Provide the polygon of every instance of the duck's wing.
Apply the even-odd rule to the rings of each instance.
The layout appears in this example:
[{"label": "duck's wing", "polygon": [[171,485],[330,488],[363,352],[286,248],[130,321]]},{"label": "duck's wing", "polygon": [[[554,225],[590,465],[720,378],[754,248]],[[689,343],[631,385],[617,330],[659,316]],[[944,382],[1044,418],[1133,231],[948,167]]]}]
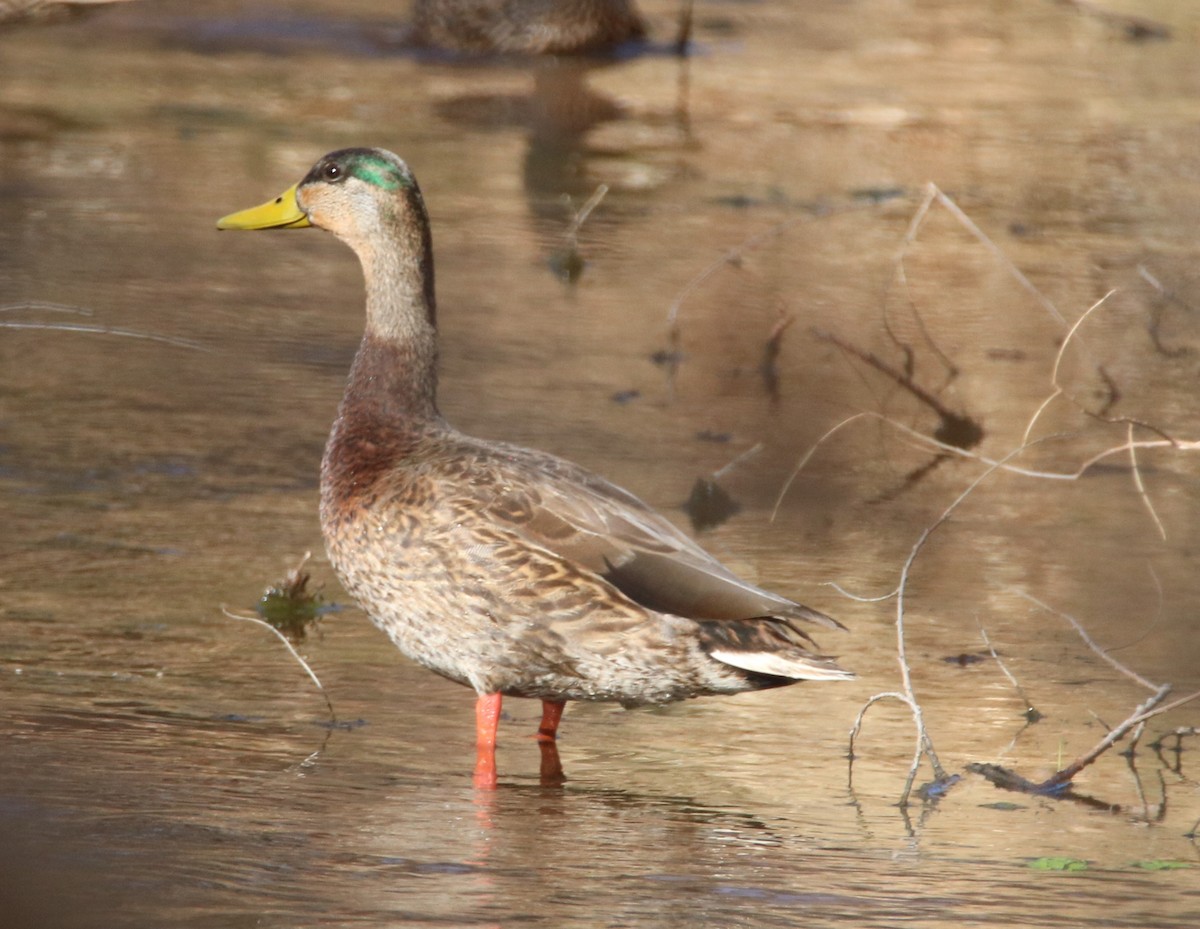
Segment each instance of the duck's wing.
[{"label": "duck's wing", "polygon": [[601,576],[635,602],[654,610],[700,620],[739,620],[768,617],[805,620],[829,628],[845,628],[824,614],[743,581],[657,512],[632,494],[581,467],[550,455],[512,446],[492,446],[485,469],[491,478],[477,483],[478,503],[491,519],[499,521],[530,542]]}]

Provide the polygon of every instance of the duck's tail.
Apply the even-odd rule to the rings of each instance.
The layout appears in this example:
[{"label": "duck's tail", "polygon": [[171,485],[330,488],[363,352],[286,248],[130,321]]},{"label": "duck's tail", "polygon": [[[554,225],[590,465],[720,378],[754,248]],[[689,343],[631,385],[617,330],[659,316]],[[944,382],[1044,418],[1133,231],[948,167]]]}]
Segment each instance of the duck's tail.
[{"label": "duck's tail", "polygon": [[846,680],[855,678],[854,673],[841,668],[832,657],[815,653],[808,646],[816,644],[793,620],[779,617],[762,617],[753,619],[729,621],[700,621],[702,644],[713,659],[763,678],[762,687],[802,680]]}]

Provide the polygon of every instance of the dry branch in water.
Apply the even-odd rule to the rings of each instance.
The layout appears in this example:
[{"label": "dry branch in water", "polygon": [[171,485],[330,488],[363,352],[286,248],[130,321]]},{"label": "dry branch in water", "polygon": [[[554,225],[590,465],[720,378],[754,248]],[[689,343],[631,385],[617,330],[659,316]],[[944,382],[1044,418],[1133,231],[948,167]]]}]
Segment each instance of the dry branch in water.
[{"label": "dry branch in water", "polygon": [[[883,598],[896,597],[897,656],[903,689],[875,694],[862,706],[850,732],[850,771],[852,777],[855,746],[867,711],[881,700],[896,700],[908,706],[917,730],[917,746],[899,802],[905,808],[922,758],[927,758],[936,778],[926,797],[941,792],[957,778],[946,773],[938,761],[913,685],[905,643],[905,603],[911,570],[929,537],[993,474],[1000,471],[1036,479],[1077,480],[1098,463],[1115,455],[1128,454],[1133,485],[1160,536],[1166,536],[1141,473],[1136,453],[1143,449],[1199,450],[1200,441],[1175,437],[1149,423],[1108,416],[1108,409],[1119,395],[1115,384],[1101,372],[1110,389],[1110,397],[1102,410],[1089,409],[1060,382],[1061,362],[1069,346],[1081,345],[1078,334],[1086,320],[1106,302],[1108,294],[1079,317],[1065,335],[1054,364],[1048,397],[1034,411],[1017,446],[999,458],[982,455],[971,444],[949,441],[943,434],[926,435],[876,413],[861,412],[832,427],[803,455],[779,491],[775,513],[794,480],[818,448],[843,429],[865,417],[876,419],[931,449],[980,463],[984,469],[933,522],[920,533],[901,570],[897,589]],[[1139,734],[1145,721],[1200,697],[1198,693],[1161,706],[1171,686],[1154,684],[1124,666],[1093,641],[1080,622],[1021,592],[1026,599],[1067,619],[1088,645],[1117,670],[1153,692],[1149,698],[1135,708],[1123,722],[1111,729],[1097,745],[1037,784],[996,765],[971,765],[968,769],[984,775],[1000,786],[1050,795],[1066,795],[1073,777],[1132,732]],[[1021,467],[1015,460],[1037,444],[1066,441],[1074,436],[1052,435],[1034,439],[1033,432],[1044,412],[1061,397],[1103,427],[1122,426],[1124,441],[1085,458],[1074,471],[1055,472]],[[907,287],[903,256],[914,240],[932,205],[940,204],[995,256],[1052,317],[1066,325],[1061,313],[951,199],[931,184],[911,223],[896,261],[896,277]],[[836,336],[818,331],[817,336],[838,346],[881,373],[926,404],[946,422],[948,416],[956,416],[906,373]],[[1010,672],[1000,664],[1029,709],[1033,707]],[[1159,438],[1137,440],[1134,435],[1138,429],[1150,431]]]}]

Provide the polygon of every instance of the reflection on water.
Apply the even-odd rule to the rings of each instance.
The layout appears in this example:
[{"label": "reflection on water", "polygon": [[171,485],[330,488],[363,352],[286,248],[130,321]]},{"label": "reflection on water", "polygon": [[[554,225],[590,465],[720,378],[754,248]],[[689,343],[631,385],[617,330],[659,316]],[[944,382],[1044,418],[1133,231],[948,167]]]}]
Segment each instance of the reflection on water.
[{"label": "reflection on water", "polygon": [[[852,602],[826,583],[869,597],[893,591],[915,539],[986,469],[912,438],[938,430],[940,408],[981,427],[972,451],[998,462],[1029,436],[1040,440],[1016,461],[1028,470],[1065,472],[1127,440],[1195,439],[1196,314],[1196,10],[1168,0],[1123,5],[1170,28],[1169,40],[1133,43],[1117,21],[1056,3],[1008,6],[699,3],[696,57],[685,63],[657,52],[598,65],[432,60],[360,41],[399,27],[396,11],[381,2],[194,5],[146,0],[73,22],[0,34],[0,322],[76,328],[0,328],[0,486],[7,529],[0,544],[0,872],[5,926],[604,925],[1194,925],[1200,913],[1195,871],[1146,872],[1136,862],[1196,859],[1194,736],[1157,738],[1196,721],[1188,708],[1151,721],[1132,762],[1109,752],[1075,786],[1104,808],[1003,792],[970,775],[934,805],[895,809],[913,746],[908,716],[884,703],[869,712],[848,784],[845,734],[866,697],[897,687],[892,601]],[[444,342],[443,409],[464,430],[548,448],[600,470],[676,516],[698,478],[713,476],[741,509],[702,540],[740,573],[838,616],[852,632],[821,640],[861,677],[847,688],[799,688],[650,710],[569,706],[559,747],[565,780],[545,776],[533,703],[507,701],[497,791],[471,789],[471,694],[407,665],[352,607],[330,615],[302,646],[346,726],[328,727],[326,706],[300,668],[264,630],[223,618],[220,606],[246,610],[307,551],[326,602],[345,601],[323,558],[315,508],[317,461],[362,325],[358,266],[327,237],[281,233],[248,252],[213,232],[212,219],[292,180],[321,153],[346,144],[384,144],[414,165],[433,215]],[[1128,667],[1182,696],[1198,687],[1195,463],[1190,445],[1158,445],[1120,453],[1073,482],[995,471],[934,532],[909,573],[907,638],[916,689],[946,767],[995,761],[1037,780],[1088,749],[1148,694],[1093,653],[1054,609],[1072,614]],[[580,204],[603,182],[610,192],[577,233],[584,273],[569,287],[547,265]],[[1085,873],[1033,873],[1026,862],[1055,854],[1089,861]],[[676,4],[645,2],[652,36],[670,35]],[[1020,694],[992,661],[943,660],[984,652],[980,626],[1022,688]],[[792,475],[817,438],[859,411],[888,416],[844,424]],[[1060,354],[1069,325],[1114,287]],[[919,211],[929,180],[948,196]]]}]

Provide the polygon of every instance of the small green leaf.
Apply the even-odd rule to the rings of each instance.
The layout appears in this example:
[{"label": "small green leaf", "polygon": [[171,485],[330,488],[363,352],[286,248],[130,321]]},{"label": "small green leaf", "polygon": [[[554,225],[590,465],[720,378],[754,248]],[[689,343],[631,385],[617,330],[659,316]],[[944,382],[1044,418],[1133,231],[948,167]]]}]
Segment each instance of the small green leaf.
[{"label": "small green leaf", "polygon": [[1059,856],[1051,856],[1031,860],[1028,864],[1031,869],[1050,871],[1080,871],[1088,869],[1088,865],[1085,860]]},{"label": "small green leaf", "polygon": [[1180,860],[1159,859],[1157,860],[1149,860],[1134,862],[1132,866],[1151,871],[1187,869],[1193,867],[1192,863]]}]

